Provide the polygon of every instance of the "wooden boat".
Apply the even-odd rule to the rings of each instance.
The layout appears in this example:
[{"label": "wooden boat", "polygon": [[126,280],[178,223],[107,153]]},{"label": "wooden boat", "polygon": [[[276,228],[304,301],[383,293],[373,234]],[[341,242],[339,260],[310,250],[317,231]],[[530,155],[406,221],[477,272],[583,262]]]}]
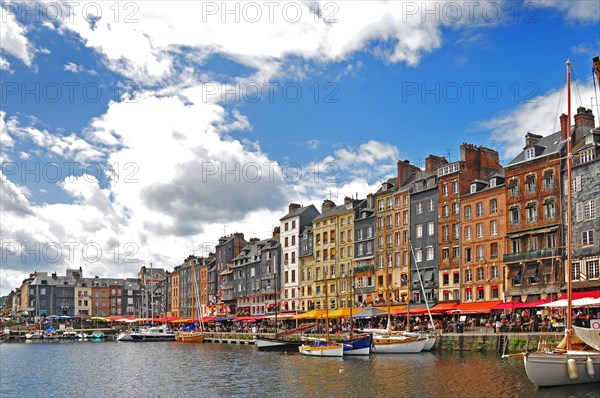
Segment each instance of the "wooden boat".
[{"label": "wooden boat", "polygon": [[[325,320],[326,332],[326,339],[325,344],[316,341],[314,345],[303,344],[299,348],[299,352],[303,355],[309,356],[330,357],[343,357],[344,353],[342,344],[340,343],[331,342],[330,339],[328,301],[328,287],[326,283],[325,288],[325,310],[326,316]],[[323,266],[323,275],[326,275],[326,268]]]},{"label": "wooden boat", "polygon": [[371,349],[373,342],[372,336],[369,334],[365,335],[359,336],[342,341],[343,349],[343,356],[354,355],[368,355],[371,353]]},{"label": "wooden boat", "polygon": [[425,346],[426,340],[421,338],[413,338],[401,335],[375,335],[373,338],[373,351],[378,354],[393,354],[416,353],[421,352]]},{"label": "wooden boat", "polygon": [[[573,349],[572,344],[573,315],[572,296],[572,234],[569,234],[566,244],[567,257],[566,262],[567,294],[567,321],[565,331],[565,341],[566,349],[559,348],[543,350],[533,353],[524,353],[524,362],[526,373],[531,382],[540,387],[544,387],[596,383],[600,383],[600,351],[596,349],[589,351]],[[571,63],[568,59],[567,64],[568,115],[567,124],[570,133],[567,139],[567,181],[572,181],[572,156],[570,86]],[[564,188],[568,190],[567,219],[572,223],[573,204],[572,183]]]}]

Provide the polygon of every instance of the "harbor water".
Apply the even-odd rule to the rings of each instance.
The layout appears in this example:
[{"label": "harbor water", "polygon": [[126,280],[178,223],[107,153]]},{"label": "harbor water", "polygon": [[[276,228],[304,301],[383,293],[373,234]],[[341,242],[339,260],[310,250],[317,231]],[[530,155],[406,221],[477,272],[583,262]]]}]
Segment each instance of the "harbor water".
[{"label": "harbor water", "polygon": [[501,359],[491,353],[465,352],[443,352],[397,355],[373,355],[369,357],[325,358],[304,357],[296,353],[260,353],[254,345],[204,344],[185,344],[173,342],[141,343],[107,342],[7,342],[0,345],[0,397],[146,397],[172,397],[179,396],[202,397],[481,397],[600,397],[600,384],[560,388],[538,389],[530,383],[525,374],[521,358]]}]

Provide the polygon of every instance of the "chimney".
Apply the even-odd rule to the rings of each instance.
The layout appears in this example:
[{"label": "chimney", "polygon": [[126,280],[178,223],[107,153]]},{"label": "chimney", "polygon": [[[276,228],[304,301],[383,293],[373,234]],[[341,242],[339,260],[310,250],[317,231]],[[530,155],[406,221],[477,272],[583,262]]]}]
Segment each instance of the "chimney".
[{"label": "chimney", "polygon": [[375,203],[374,194],[370,193],[367,196],[367,208],[372,209],[376,208],[375,207]]},{"label": "chimney", "polygon": [[249,244],[251,245],[255,245],[256,243],[260,241],[260,240],[261,239],[257,238],[253,237],[255,238],[250,238]]},{"label": "chimney", "polygon": [[430,154],[426,159],[426,172],[431,172],[436,170],[441,166],[449,163],[448,162],[444,157],[442,157]]},{"label": "chimney", "polygon": [[563,141],[567,139],[569,135],[569,124],[568,117],[567,115],[563,113],[559,118],[561,127],[561,138]]},{"label": "chimney", "polygon": [[322,213],[323,213],[328,210],[336,206],[334,202],[328,199],[326,200],[324,200],[322,206]]},{"label": "chimney", "polygon": [[288,213],[290,213],[294,210],[303,207],[299,204],[293,203],[291,203],[290,202],[289,207]]},{"label": "chimney", "polygon": [[575,122],[575,128],[583,126],[594,128],[595,124],[594,116],[591,110],[583,107],[579,107],[576,114],[574,118]]},{"label": "chimney", "polygon": [[351,198],[347,196],[344,199],[344,204],[347,204],[352,202],[352,198]]},{"label": "chimney", "polygon": [[278,226],[274,227],[272,235],[273,239],[274,238],[280,234],[280,228],[281,227]]},{"label": "chimney", "polygon": [[526,147],[532,146],[536,144],[543,136],[534,134],[529,132],[525,135]]},{"label": "chimney", "polygon": [[411,165],[409,160],[402,161],[397,161],[397,181],[396,183],[398,187],[400,187],[405,184],[405,183],[410,177],[412,175],[417,171],[419,171],[419,168],[413,165]]}]

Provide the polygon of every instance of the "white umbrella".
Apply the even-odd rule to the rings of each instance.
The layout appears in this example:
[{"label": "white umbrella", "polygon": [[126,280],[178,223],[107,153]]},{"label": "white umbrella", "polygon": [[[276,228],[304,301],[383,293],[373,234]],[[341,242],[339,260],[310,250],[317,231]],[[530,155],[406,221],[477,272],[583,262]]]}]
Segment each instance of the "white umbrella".
[{"label": "white umbrella", "polygon": [[[600,305],[600,298],[592,298],[587,297],[578,299],[572,301],[572,307],[580,307],[595,306]],[[544,307],[560,308],[567,307],[568,303],[566,299],[559,300],[540,305]]]}]

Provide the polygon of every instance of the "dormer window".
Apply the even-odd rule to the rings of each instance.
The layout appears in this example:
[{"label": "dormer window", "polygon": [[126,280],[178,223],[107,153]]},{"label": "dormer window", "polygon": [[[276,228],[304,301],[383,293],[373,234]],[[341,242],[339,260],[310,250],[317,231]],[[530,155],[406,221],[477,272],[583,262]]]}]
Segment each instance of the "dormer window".
[{"label": "dormer window", "polygon": [[496,178],[492,178],[490,181],[490,182],[489,186],[491,187],[495,187],[497,183],[497,179]]},{"label": "dormer window", "polygon": [[477,191],[477,187],[476,183],[474,183],[470,185],[470,193],[476,193]]},{"label": "dormer window", "polygon": [[579,155],[580,164],[581,163],[586,163],[591,161],[595,159],[595,148],[589,148],[589,149],[582,151]]},{"label": "dormer window", "polygon": [[525,151],[525,159],[527,160],[535,158],[535,148],[533,147],[529,148],[528,147]]}]

